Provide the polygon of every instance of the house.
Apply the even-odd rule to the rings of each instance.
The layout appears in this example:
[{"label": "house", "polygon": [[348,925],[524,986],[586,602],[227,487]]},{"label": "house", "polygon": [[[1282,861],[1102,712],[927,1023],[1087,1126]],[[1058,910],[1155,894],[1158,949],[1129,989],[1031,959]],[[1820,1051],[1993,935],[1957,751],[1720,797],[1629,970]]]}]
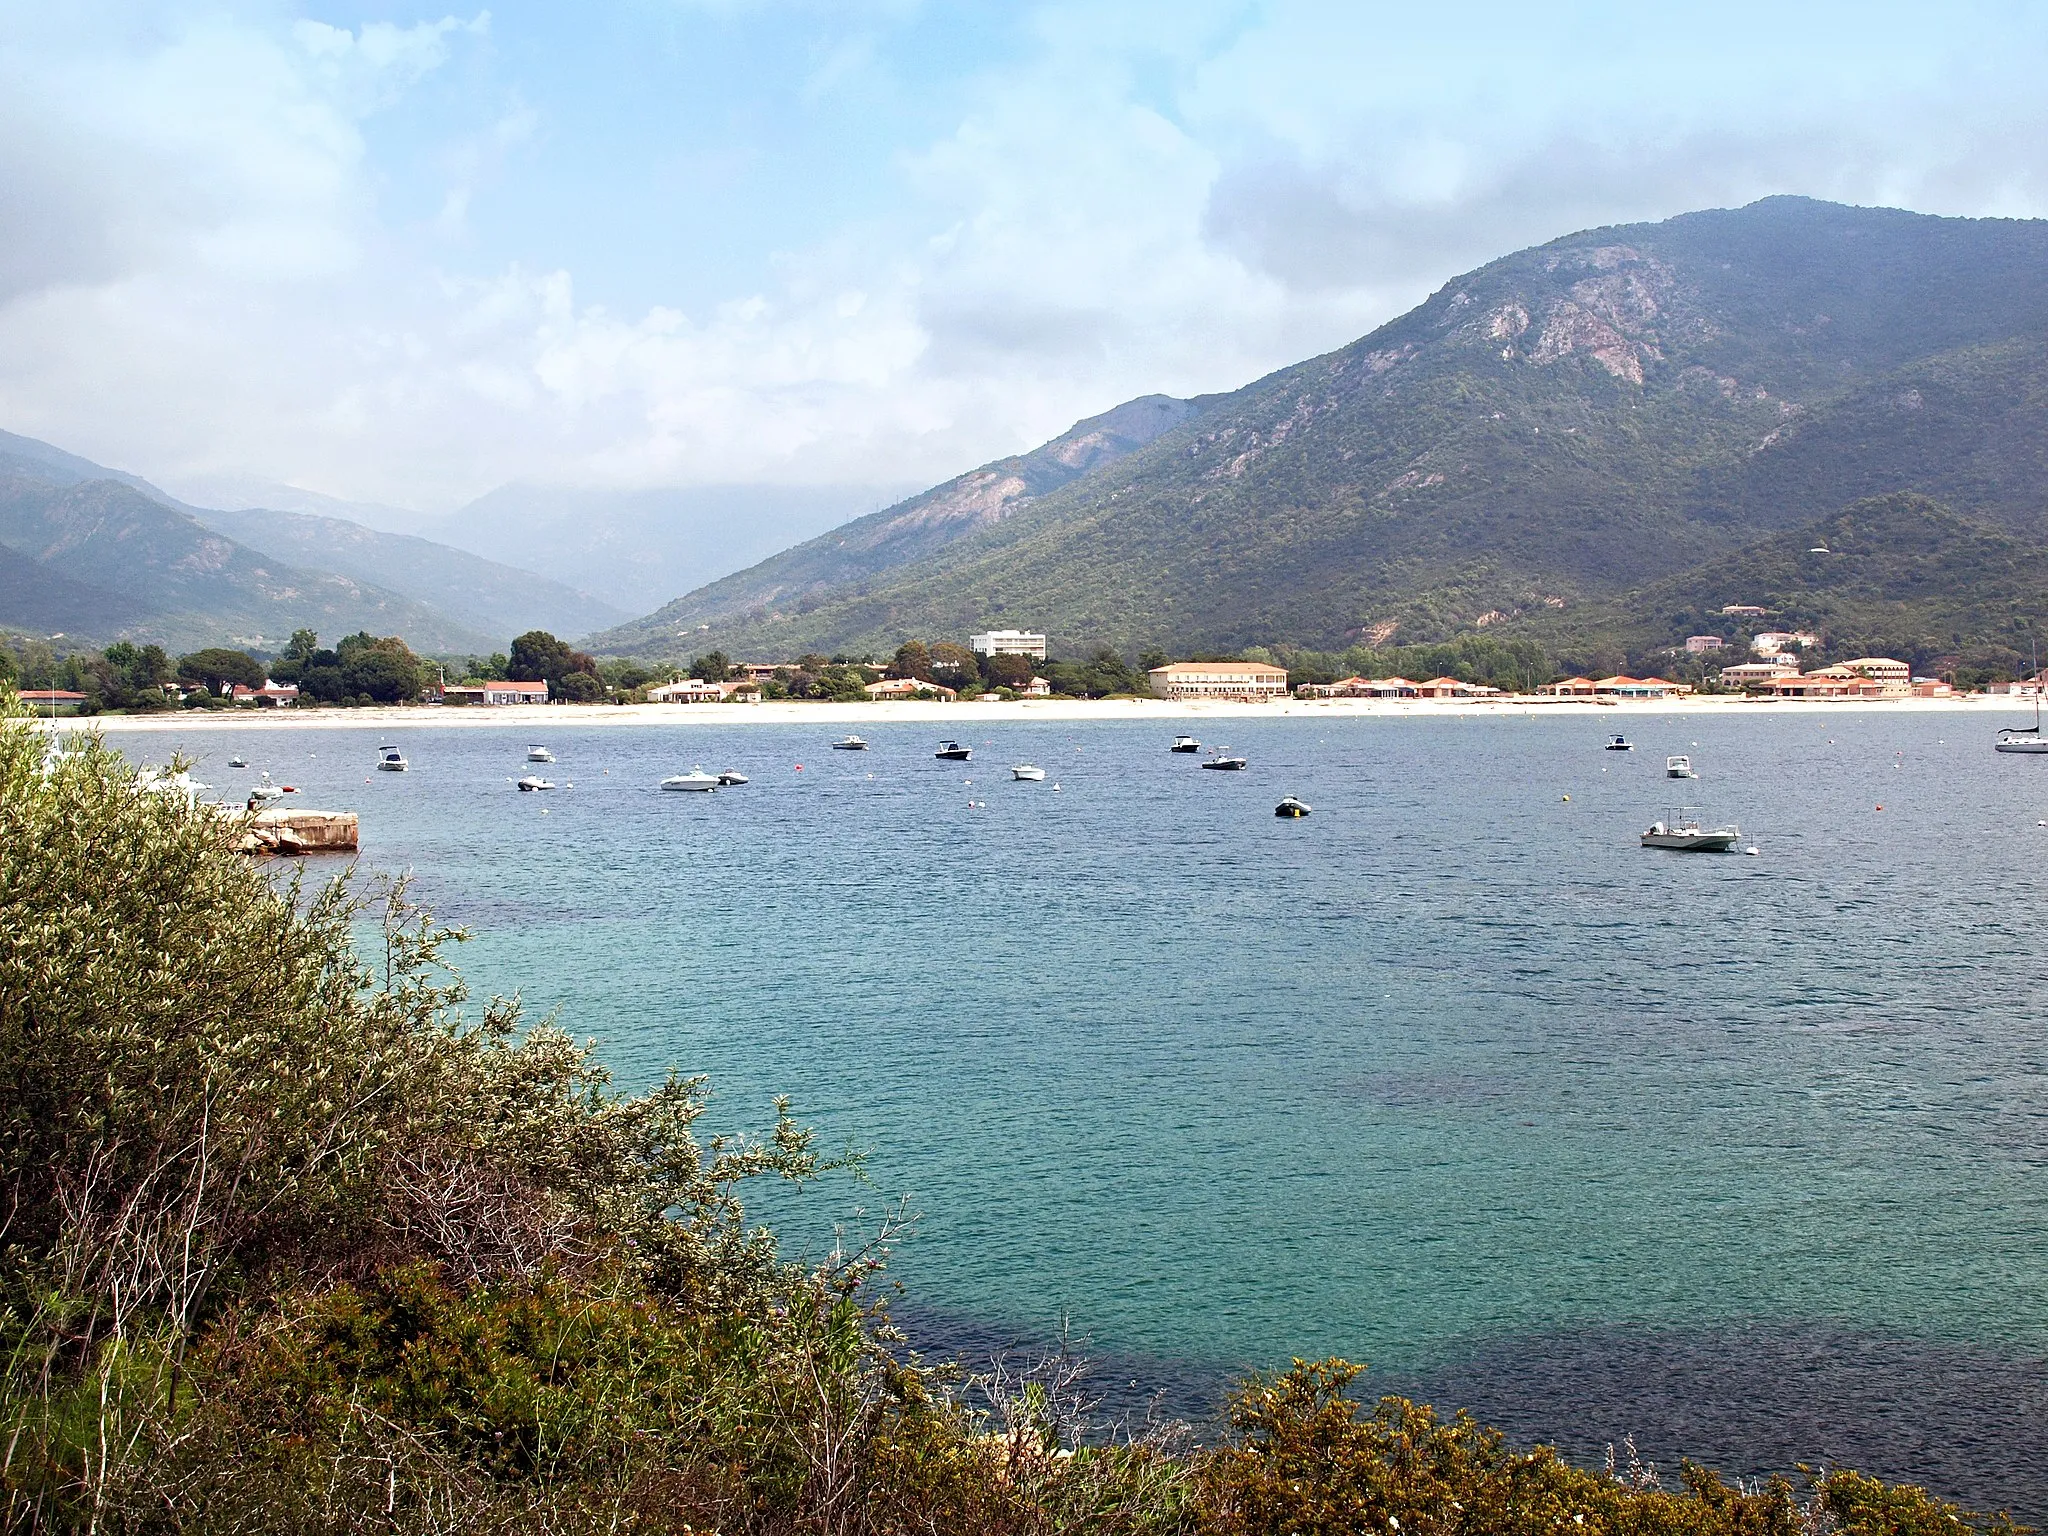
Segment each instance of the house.
[{"label": "house", "polygon": [[1684,649],[1689,654],[1699,654],[1723,648],[1726,643],[1721,636],[1709,635],[1696,635],[1685,638]]},{"label": "house", "polygon": [[949,687],[917,678],[884,679],[865,685],[864,692],[872,699],[880,700],[914,698],[921,694],[935,695],[943,701],[950,702],[957,698],[957,691]]},{"label": "house", "polygon": [[1910,680],[1909,688],[1912,696],[1924,698],[1955,698],[1955,689],[1947,682],[1938,678],[1922,677],[1915,677]]},{"label": "house", "polygon": [[84,703],[86,696],[83,692],[58,689],[23,689],[16,695],[22,703],[36,709],[52,712],[63,709],[75,710]]},{"label": "house", "polygon": [[434,693],[444,705],[482,705],[485,701],[483,684],[444,684]]},{"label": "house", "polygon": [[295,703],[300,695],[297,684],[279,685],[267,678],[262,688],[253,690],[242,685],[234,685],[230,696],[234,704],[262,707],[282,707]]},{"label": "house", "polygon": [[480,702],[489,705],[543,704],[549,701],[548,683],[541,681],[486,681],[481,686],[482,697]]},{"label": "house", "polygon": [[1597,691],[1597,686],[1592,680],[1582,677],[1573,677],[1549,685],[1538,691],[1560,697],[1594,697]]},{"label": "house", "polygon": [[1034,675],[1027,684],[1015,691],[1027,697],[1050,697],[1053,690],[1048,679]]},{"label": "house", "polygon": [[1684,686],[1655,677],[1638,679],[1621,674],[1597,681],[1593,686],[1595,696],[1638,699],[1659,699],[1691,691]]},{"label": "house", "polygon": [[725,688],[720,684],[692,678],[646,689],[649,702],[686,704],[690,703],[723,702],[727,696]]},{"label": "house", "polygon": [[1721,609],[1722,616],[1741,617],[1759,617],[1767,615],[1771,611],[1761,606],[1751,605],[1726,605]]},{"label": "house", "polygon": [[1837,664],[1840,668],[1887,683],[1907,684],[1910,680],[1910,668],[1907,663],[1890,658],[1876,657],[1861,657]]},{"label": "house", "polygon": [[1274,665],[1242,661],[1174,662],[1147,672],[1154,696],[1173,699],[1223,699],[1253,701],[1283,698],[1288,690],[1286,669]]},{"label": "house", "polygon": [[1022,655],[1042,661],[1047,658],[1047,638],[1044,634],[1017,630],[993,630],[988,632],[970,635],[970,649],[979,656]]},{"label": "house", "polygon": [[1415,696],[1420,698],[1441,699],[1471,699],[1496,695],[1498,690],[1448,677],[1439,677],[1426,682],[1413,685]]},{"label": "house", "polygon": [[774,678],[777,672],[790,668],[788,663],[753,663],[739,663],[734,669],[735,676],[740,679],[757,683]]},{"label": "house", "polygon": [[1751,650],[1759,656],[1768,656],[1786,651],[1795,646],[1803,650],[1819,644],[1819,636],[1808,632],[1789,632],[1765,631],[1754,636],[1750,643]]}]

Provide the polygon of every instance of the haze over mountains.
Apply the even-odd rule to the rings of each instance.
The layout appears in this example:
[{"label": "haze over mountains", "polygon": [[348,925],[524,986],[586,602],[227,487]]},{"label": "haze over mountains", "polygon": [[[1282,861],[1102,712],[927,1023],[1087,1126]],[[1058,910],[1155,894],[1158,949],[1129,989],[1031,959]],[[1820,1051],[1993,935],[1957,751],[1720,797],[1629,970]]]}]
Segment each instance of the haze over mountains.
[{"label": "haze over mountains", "polygon": [[[1111,439],[1072,476],[1030,477],[1063,442],[988,467],[699,590],[591,642],[609,650],[679,656],[716,648],[749,656],[888,649],[908,635],[955,636],[994,624],[1044,628],[1057,648],[1230,649],[1252,643],[1440,639],[1487,626],[1542,627],[1837,514],[1855,498],[1909,490],[1937,497],[1973,536],[2005,541],[2023,565],[2048,503],[2048,225],[2040,221],[1963,220],[1778,197],[1748,207],[1579,233],[1487,264],[1360,341],[1216,398],[1131,403],[1097,421],[1150,405],[1161,430]],[[1966,605],[1942,609],[1951,624],[2009,626],[2010,617]],[[1927,518],[1882,519],[1871,537],[1909,537]]]}]

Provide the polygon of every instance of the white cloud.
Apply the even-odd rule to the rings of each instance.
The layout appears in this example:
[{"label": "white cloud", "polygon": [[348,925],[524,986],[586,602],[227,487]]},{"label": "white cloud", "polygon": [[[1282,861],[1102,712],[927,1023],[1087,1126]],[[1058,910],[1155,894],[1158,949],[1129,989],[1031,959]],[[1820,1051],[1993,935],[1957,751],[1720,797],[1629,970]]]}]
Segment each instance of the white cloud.
[{"label": "white cloud", "polygon": [[[2042,122],[1990,91],[1969,111],[1936,79],[1916,82],[1912,113],[1743,108],[1733,126],[1697,103],[1651,109],[1655,80],[1631,74],[1608,91],[1615,112],[1503,105],[1502,81],[1550,63],[1597,83],[1599,57],[1530,58],[1520,34],[1492,31],[1443,78],[1443,58],[1361,20],[1278,5],[1248,22],[1230,6],[1039,11],[1017,57],[956,83],[952,126],[899,155],[894,196],[861,222],[813,232],[724,302],[620,311],[579,301],[576,274],[494,262],[471,225],[477,187],[505,180],[546,126],[541,110],[504,91],[416,154],[441,183],[413,228],[387,212],[369,122],[485,42],[489,14],[406,26],[202,21],[112,36],[27,27],[0,49],[0,216],[17,236],[0,245],[0,424],[148,473],[252,472],[354,498],[444,506],[511,478],[656,483],[934,480],[1141,392],[1218,390],[1367,330],[1466,266],[1580,225],[1794,190],[1966,212],[2042,212]],[[813,96],[878,65],[865,35],[817,54],[808,77]]]}]

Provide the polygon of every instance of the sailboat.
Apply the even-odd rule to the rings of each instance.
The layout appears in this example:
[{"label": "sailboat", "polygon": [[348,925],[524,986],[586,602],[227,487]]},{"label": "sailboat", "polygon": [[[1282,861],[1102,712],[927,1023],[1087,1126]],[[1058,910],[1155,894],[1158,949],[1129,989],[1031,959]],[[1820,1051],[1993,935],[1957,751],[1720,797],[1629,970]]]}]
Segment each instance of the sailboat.
[{"label": "sailboat", "polygon": [[2034,655],[2034,723],[2029,727],[2008,727],[2000,730],[1993,749],[2000,753],[2027,754],[2048,754],[2048,741],[2042,734],[2040,699],[2041,682],[2038,661],[2038,647]]}]

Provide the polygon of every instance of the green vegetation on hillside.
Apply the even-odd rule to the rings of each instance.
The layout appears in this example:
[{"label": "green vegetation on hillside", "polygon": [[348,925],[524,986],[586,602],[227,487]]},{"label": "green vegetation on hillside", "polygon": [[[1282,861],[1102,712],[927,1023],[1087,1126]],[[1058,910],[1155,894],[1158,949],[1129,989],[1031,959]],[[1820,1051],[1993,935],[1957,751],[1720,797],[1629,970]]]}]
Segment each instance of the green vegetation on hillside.
[{"label": "green vegetation on hillside", "polygon": [[0,732],[0,1175],[9,1218],[0,1293],[0,1486],[8,1529],[30,1531],[833,1533],[837,1536],[1118,1532],[1230,1536],[1399,1531],[1447,1536],[1799,1536],[1966,1536],[1966,1517],[1920,1492],[1844,1473],[1739,1488],[1690,1466],[1669,1492],[1638,1473],[1596,1474],[1397,1398],[1364,1409],[1348,1395],[1354,1367],[1303,1364],[1238,1392],[1227,1437],[1203,1449],[1172,1428],[1088,1437],[1078,1380],[1064,1359],[966,1378],[917,1363],[890,1330],[875,1280],[888,1240],[801,1266],[746,1217],[741,1192],[764,1178],[802,1187],[837,1171],[782,1105],[761,1137],[702,1137],[706,1086],[675,1076],[646,1094],[620,1094],[585,1047],[500,1000],[473,1014],[448,960],[455,941],[393,891],[373,901],[344,879],[316,888],[272,877],[236,851],[237,821],[174,796],[139,792],[131,767],[94,740],[60,756],[10,710]]},{"label": "green vegetation on hillside", "polygon": [[817,652],[889,652],[905,638],[1011,625],[1046,630],[1058,653],[1230,650],[1257,643],[1339,650],[1356,643],[1425,643],[1604,603],[1881,493],[1920,491],[2021,537],[2039,537],[2048,483],[2048,222],[1943,219],[1780,197],[1737,210],[1585,232],[1504,258],[1458,279],[1367,338],[1218,398],[1136,450],[885,570],[860,570],[737,615],[700,592],[663,611],[709,623],[708,632],[649,620],[607,633],[602,645],[653,657],[715,647],[753,660]]}]

